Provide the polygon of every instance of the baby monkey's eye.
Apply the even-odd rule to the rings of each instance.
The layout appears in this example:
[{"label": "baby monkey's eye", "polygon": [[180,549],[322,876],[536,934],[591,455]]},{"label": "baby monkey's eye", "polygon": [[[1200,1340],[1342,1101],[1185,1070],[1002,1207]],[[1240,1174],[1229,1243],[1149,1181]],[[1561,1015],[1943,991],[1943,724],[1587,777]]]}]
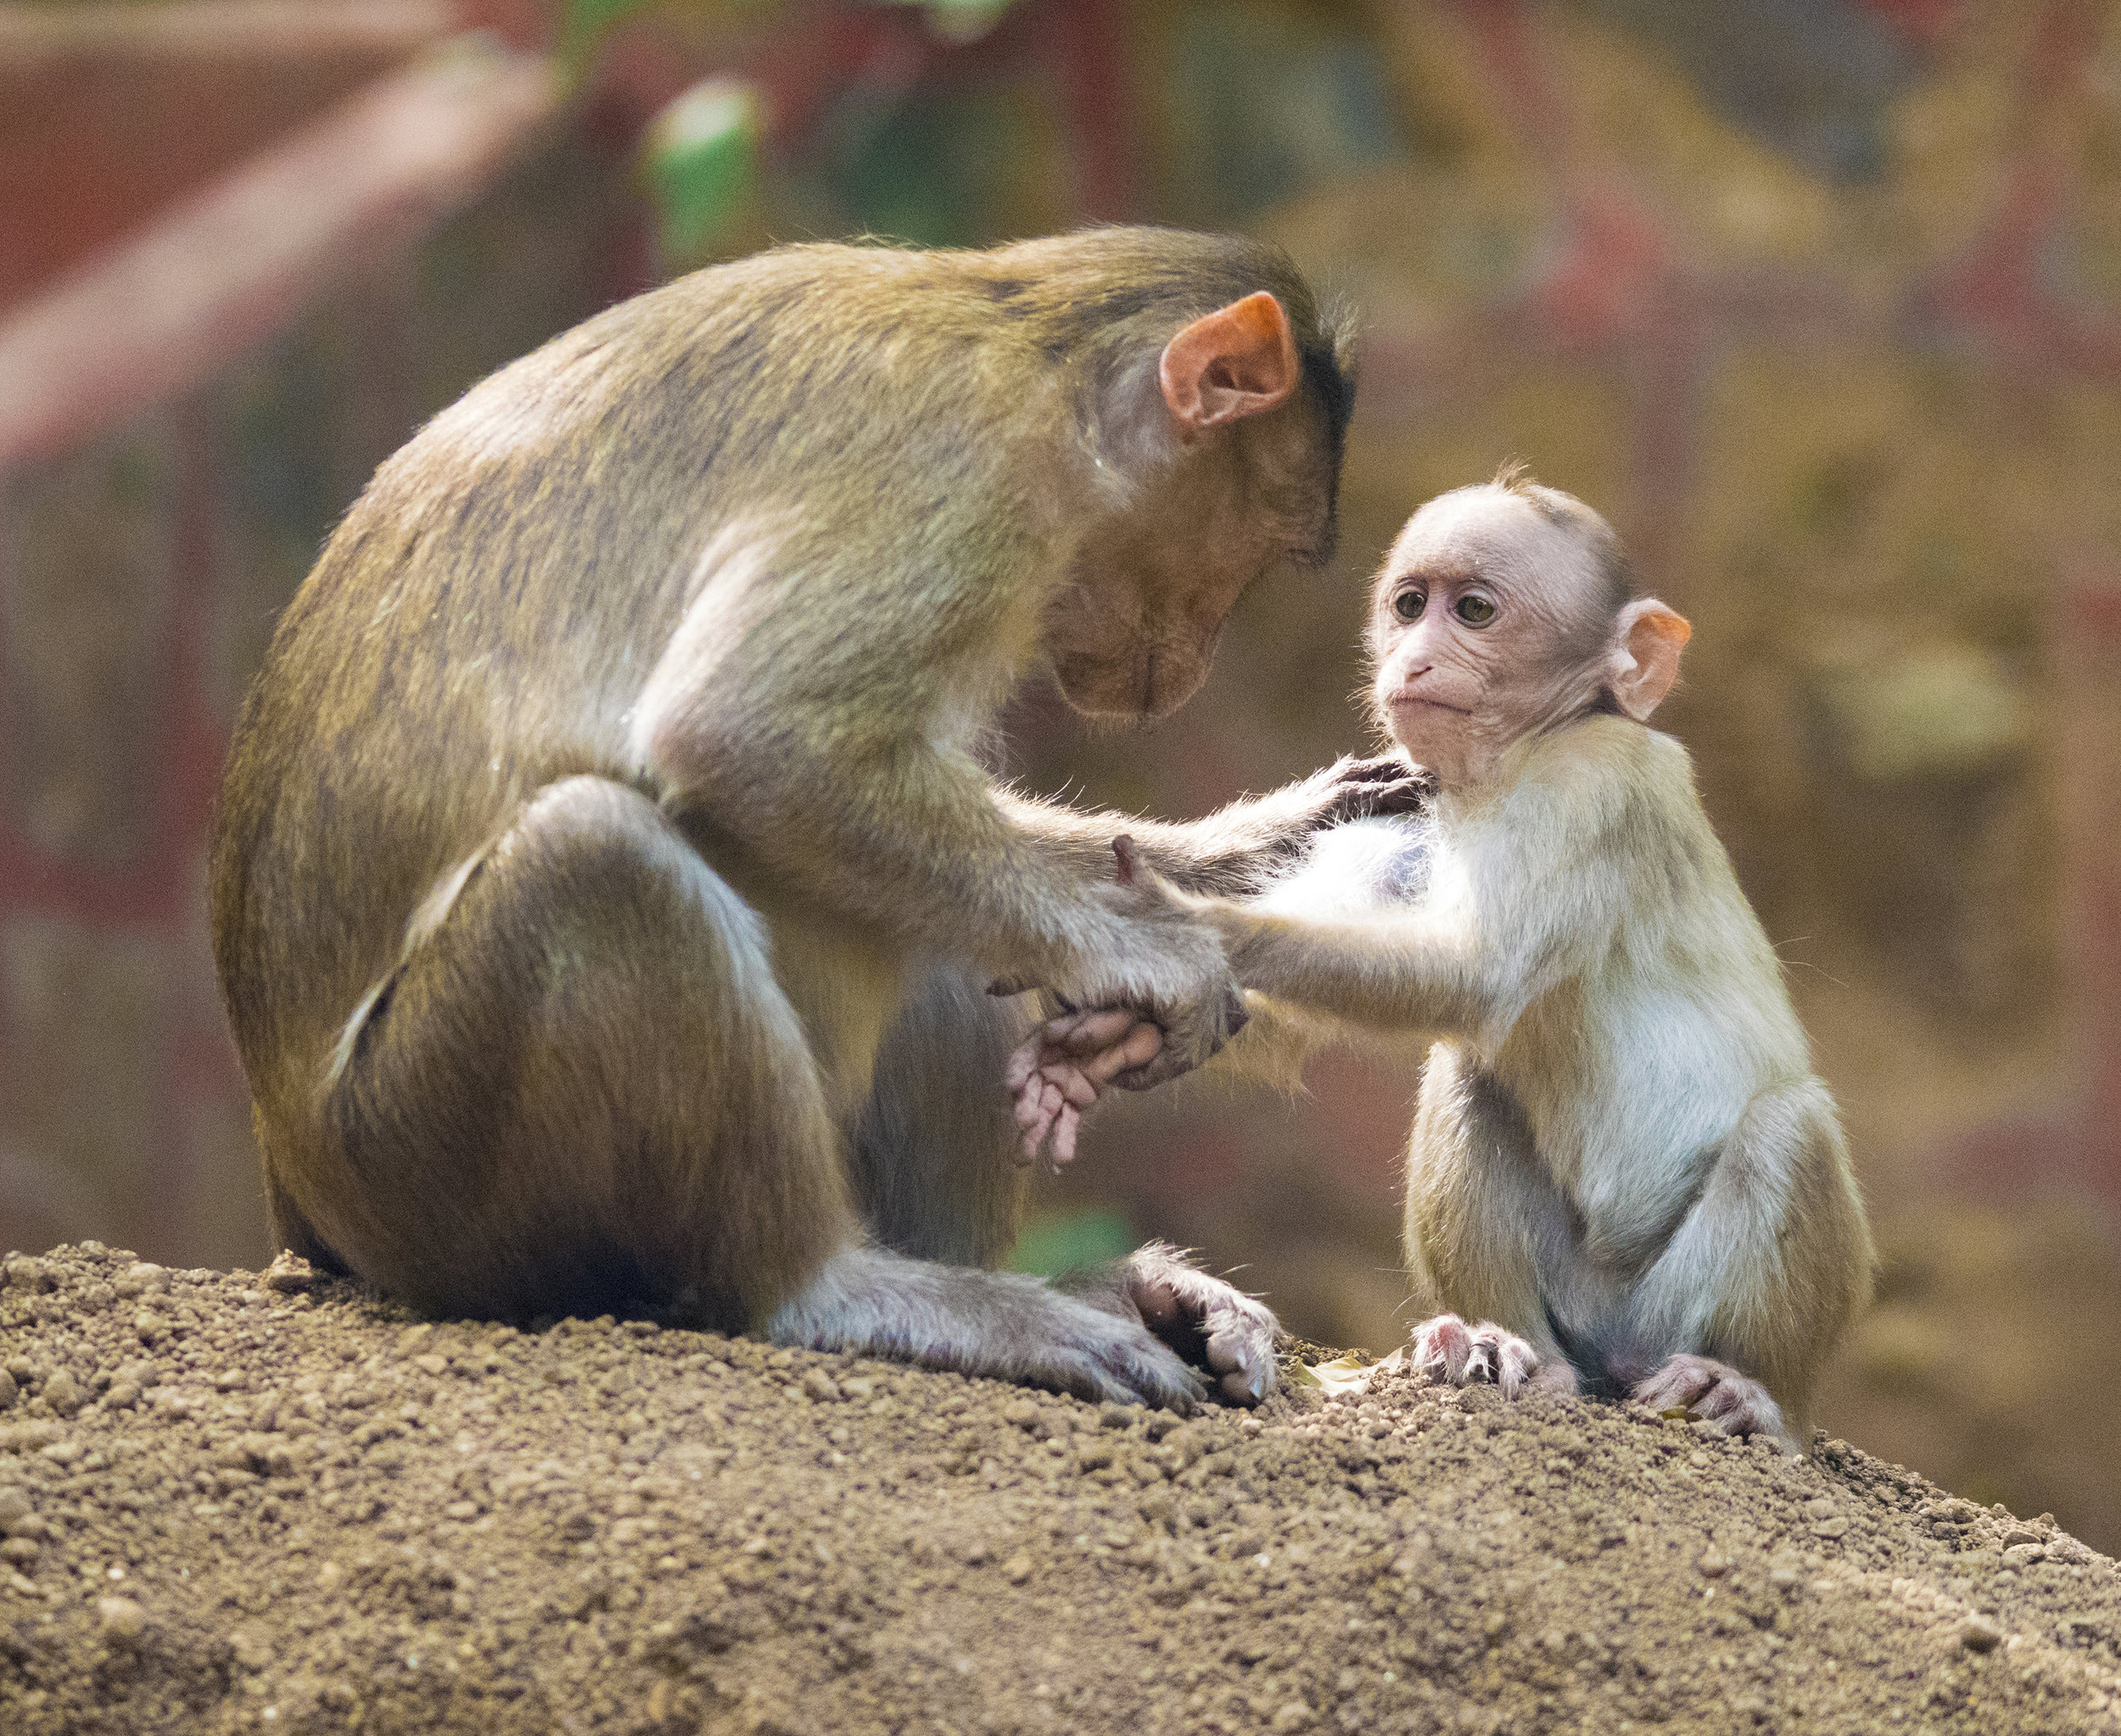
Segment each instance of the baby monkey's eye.
[{"label": "baby monkey's eye", "polygon": [[1494,619],[1497,612],[1496,604],[1490,599],[1477,592],[1469,592],[1458,599],[1452,611],[1467,624],[1477,628],[1485,626]]},{"label": "baby monkey's eye", "polygon": [[1427,592],[1419,588],[1402,591],[1396,594],[1392,600],[1392,608],[1396,616],[1403,621],[1411,622],[1419,619],[1425,608]]}]

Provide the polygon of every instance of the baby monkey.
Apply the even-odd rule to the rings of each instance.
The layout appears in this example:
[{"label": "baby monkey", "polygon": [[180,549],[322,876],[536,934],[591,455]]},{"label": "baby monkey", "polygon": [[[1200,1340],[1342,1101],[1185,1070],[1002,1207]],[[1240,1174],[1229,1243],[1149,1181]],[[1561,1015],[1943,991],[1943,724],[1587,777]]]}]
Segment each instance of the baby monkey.
[{"label": "baby monkey", "polygon": [[[1615,535],[1593,511],[1514,470],[1427,503],[1404,528],[1377,580],[1369,631],[1375,708],[1397,743],[1436,781],[1432,810],[1420,820],[1368,820],[1326,835],[1308,861],[1262,897],[1241,902],[1184,893],[1143,865],[1123,839],[1111,901],[1130,916],[1206,924],[1220,934],[1256,1016],[1231,1058],[1280,1068],[1322,1032],[1430,1039],[1409,1147],[1403,1244],[1418,1306],[1444,1311],[1417,1329],[1415,1359],[1441,1379],[1637,1398],[1805,1449],[1814,1377],[1868,1294],[1873,1251],[1834,1104],[1816,1076],[1773,952],[1700,805],[1684,748],[1643,725],[1674,683],[1688,624],[1637,588]],[[1011,1075],[1027,1143],[1036,1150],[1148,1041],[1132,1022],[1099,1013],[1054,1022],[1020,1054]]]}]

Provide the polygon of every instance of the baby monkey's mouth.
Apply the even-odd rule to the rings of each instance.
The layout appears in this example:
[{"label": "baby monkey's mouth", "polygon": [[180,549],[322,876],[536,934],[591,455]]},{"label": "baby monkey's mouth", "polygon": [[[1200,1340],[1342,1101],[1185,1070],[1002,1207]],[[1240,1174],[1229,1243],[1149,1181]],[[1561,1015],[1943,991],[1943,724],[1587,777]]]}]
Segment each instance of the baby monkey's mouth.
[{"label": "baby monkey's mouth", "polygon": [[1458,706],[1428,695],[1402,689],[1394,691],[1385,701],[1388,709],[1397,710],[1417,706],[1430,708],[1463,716],[1471,716],[1471,708]]}]

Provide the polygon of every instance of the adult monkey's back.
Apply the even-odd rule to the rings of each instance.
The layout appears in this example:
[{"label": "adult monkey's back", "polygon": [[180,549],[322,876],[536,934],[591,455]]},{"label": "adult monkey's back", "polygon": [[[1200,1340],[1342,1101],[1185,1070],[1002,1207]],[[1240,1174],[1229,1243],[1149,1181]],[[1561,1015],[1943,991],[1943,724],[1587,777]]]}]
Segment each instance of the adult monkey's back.
[{"label": "adult monkey's back", "polygon": [[[783,250],[686,277],[595,317],[478,386],[382,467],[286,613],[238,725],[214,843],[213,916],[219,972],[255,1100],[274,1225],[285,1244],[437,1312],[520,1316],[673,1296],[721,1324],[1159,1402],[1184,1402],[1201,1383],[1132,1318],[981,1267],[1007,1247],[1018,1193],[1002,1067],[1018,1025],[981,990],[994,978],[1150,1010],[1167,1039],[1136,1084],[1195,1065],[1220,1044],[1239,1001],[1217,941],[1202,931],[1120,919],[1094,895],[1114,824],[998,792],[976,764],[975,743],[1021,673],[1043,659],[1083,709],[1162,715],[1195,691],[1236,595],[1277,559],[1324,559],[1351,387],[1341,346],[1292,266],[1251,243],[1167,232],[1112,229],[967,255],[826,246]],[[1133,831],[1180,880],[1239,881],[1351,797],[1317,780],[1191,826]],[[1264,1311],[1152,1254],[1127,1280],[1155,1317],[1179,1298],[1235,1392],[1262,1386]]]}]

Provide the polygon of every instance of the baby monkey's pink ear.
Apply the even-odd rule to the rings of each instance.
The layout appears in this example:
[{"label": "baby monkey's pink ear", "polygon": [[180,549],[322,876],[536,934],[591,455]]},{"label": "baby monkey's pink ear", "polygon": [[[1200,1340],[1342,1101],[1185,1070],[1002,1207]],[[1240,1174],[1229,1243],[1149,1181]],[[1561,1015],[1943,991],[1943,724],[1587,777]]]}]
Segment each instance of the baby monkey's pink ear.
[{"label": "baby monkey's pink ear", "polygon": [[1300,363],[1286,312],[1272,294],[1262,290],[1200,317],[1180,331],[1167,344],[1160,360],[1159,378],[1165,400],[1183,428],[1198,432],[1276,407],[1286,399],[1299,382]]},{"label": "baby monkey's pink ear", "polygon": [[1616,617],[1613,647],[1609,661],[1609,686],[1626,715],[1637,721],[1646,721],[1670,690],[1676,679],[1682,651],[1692,635],[1687,619],[1654,598],[1630,602]]}]

